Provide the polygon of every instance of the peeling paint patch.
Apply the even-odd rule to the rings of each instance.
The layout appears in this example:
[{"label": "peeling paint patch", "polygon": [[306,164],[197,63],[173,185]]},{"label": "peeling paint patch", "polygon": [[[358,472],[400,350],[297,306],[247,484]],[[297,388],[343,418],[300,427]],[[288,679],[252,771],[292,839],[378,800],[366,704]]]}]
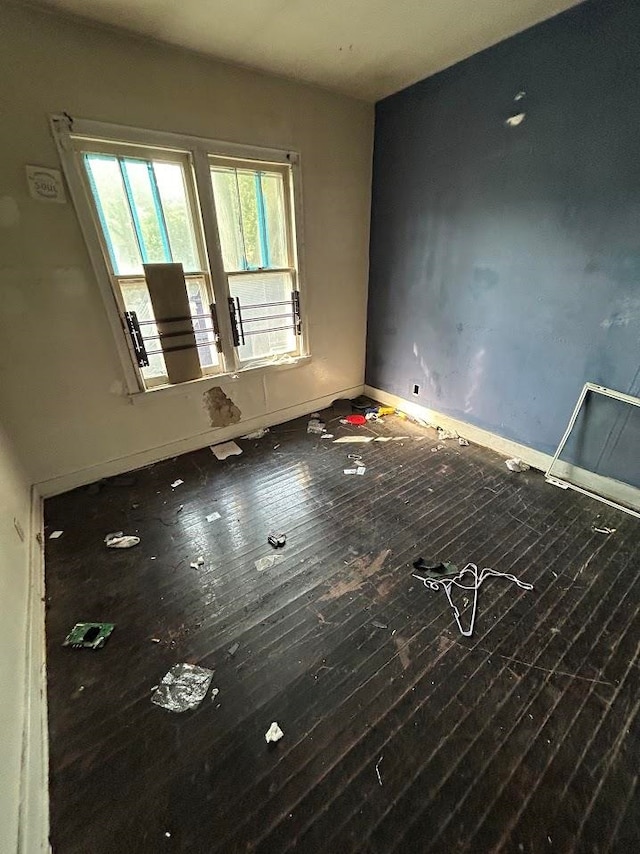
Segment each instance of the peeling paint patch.
[{"label": "peeling paint patch", "polygon": [[204,392],[203,397],[203,405],[209,419],[210,425],[215,428],[228,426],[237,423],[241,420],[241,411],[223,391],[221,387],[213,387]]}]

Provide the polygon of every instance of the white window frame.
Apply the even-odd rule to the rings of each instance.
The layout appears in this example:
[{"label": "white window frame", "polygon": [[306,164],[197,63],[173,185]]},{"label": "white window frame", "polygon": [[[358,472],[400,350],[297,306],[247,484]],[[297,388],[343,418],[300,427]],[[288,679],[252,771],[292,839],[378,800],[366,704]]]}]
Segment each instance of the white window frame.
[{"label": "white window frame", "polygon": [[[50,116],[51,129],[105,307],[122,367],[127,391],[131,395],[154,393],[163,389],[176,388],[171,385],[153,387],[149,381],[145,384],[122,321],[121,306],[114,287],[106,248],[103,244],[102,231],[95,219],[84,168],[77,155],[76,138],[85,138],[123,146],[129,145],[149,148],[152,155],[156,151],[187,153],[191,162],[199,210],[192,211],[196,222],[201,222],[204,246],[199,246],[209,264],[209,271],[201,271],[210,277],[211,289],[215,300],[222,351],[219,355],[219,365],[214,374],[219,379],[247,370],[266,369],[271,365],[279,366],[272,360],[241,362],[234,346],[231,322],[228,311],[229,288],[220,245],[212,183],[210,176],[210,163],[220,157],[254,167],[273,165],[290,168],[288,212],[292,237],[291,262],[296,266],[295,285],[298,290],[303,289],[305,280],[300,156],[292,150],[259,147],[162,131],[156,131],[85,119],[75,119],[64,113]],[[309,328],[307,312],[303,310],[298,355],[287,359],[288,364],[296,364],[309,359]],[[301,298],[304,307],[306,301],[304,290]],[[202,379],[212,378],[209,371]]]}]

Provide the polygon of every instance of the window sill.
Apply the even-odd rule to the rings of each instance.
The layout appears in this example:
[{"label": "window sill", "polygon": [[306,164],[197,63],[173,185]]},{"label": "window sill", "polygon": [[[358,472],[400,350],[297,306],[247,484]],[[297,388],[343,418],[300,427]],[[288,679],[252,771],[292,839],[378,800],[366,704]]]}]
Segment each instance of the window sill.
[{"label": "window sill", "polygon": [[151,397],[155,398],[160,394],[164,395],[180,393],[187,394],[200,384],[207,383],[215,385],[222,385],[240,380],[243,375],[249,374],[253,375],[295,369],[311,362],[311,355],[306,355],[293,358],[288,361],[255,363],[241,368],[234,372],[211,374],[178,384],[172,384],[161,385],[142,391],[133,392],[128,395],[131,402],[136,403]]}]

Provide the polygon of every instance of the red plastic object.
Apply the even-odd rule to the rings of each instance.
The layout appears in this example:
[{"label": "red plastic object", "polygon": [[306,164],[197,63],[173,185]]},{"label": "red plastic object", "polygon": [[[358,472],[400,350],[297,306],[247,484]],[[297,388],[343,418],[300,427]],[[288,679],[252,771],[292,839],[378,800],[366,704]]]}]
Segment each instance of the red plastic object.
[{"label": "red plastic object", "polygon": [[355,425],[362,425],[366,424],[366,420],[365,416],[358,414],[352,414],[347,416],[345,420],[349,423]]}]

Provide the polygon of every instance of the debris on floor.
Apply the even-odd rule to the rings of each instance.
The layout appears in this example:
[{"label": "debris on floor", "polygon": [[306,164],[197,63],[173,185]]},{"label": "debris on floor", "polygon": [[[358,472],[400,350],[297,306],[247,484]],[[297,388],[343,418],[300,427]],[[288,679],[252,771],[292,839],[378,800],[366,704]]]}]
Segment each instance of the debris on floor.
[{"label": "debris on floor", "polygon": [[110,548],[124,549],[134,547],[140,543],[140,538],[132,535],[126,535],[121,531],[113,532],[106,535],[104,541],[107,547]]},{"label": "debris on floor", "polygon": [[267,743],[274,743],[278,741],[282,738],[284,734],[277,722],[273,722],[265,734],[265,739]]},{"label": "debris on floor", "polygon": [[174,489],[183,484],[185,482],[181,479],[178,479],[171,483],[171,488]]},{"label": "debris on floor", "polygon": [[75,625],[63,642],[63,646],[70,646],[74,648],[82,648],[97,649],[102,648],[115,627],[114,623],[105,623],[83,622]]},{"label": "debris on floor", "polygon": [[238,651],[239,647],[239,643],[235,642],[227,651],[230,656],[234,656],[237,651]]},{"label": "debris on floor", "polygon": [[343,470],[345,475],[364,475],[366,471],[366,467],[361,465],[354,468],[348,468]]},{"label": "debris on floor", "polygon": [[[497,571],[489,568],[484,568],[479,575],[477,565],[469,563],[456,575],[446,579],[442,578],[424,577],[414,573],[413,577],[422,581],[425,587],[434,591],[443,588],[460,632],[464,637],[470,637],[474,629],[477,610],[478,592],[483,582],[489,577],[498,577],[505,578],[525,590],[533,590],[533,585],[522,581],[514,575]],[[465,591],[473,591],[472,613],[468,628],[464,629],[460,620],[460,611],[451,599],[451,591],[454,586]],[[470,585],[463,583],[467,574],[471,574]]]},{"label": "debris on floor", "polygon": [[361,426],[367,423],[366,416],[359,414],[352,414],[347,416],[343,419],[341,419],[341,423],[359,426]]},{"label": "debris on floor", "polygon": [[207,515],[206,517],[206,521],[208,522],[212,522],[217,520],[221,518],[221,514],[218,512],[214,512],[212,513]]},{"label": "debris on floor", "polygon": [[334,434],[329,433],[325,432],[319,437],[322,439],[332,439],[334,438]]},{"label": "debris on floor", "polygon": [[617,529],[608,527],[607,526],[599,527],[597,527],[594,523],[591,527],[591,531],[595,532],[609,535],[615,533]]},{"label": "debris on floor", "polygon": [[395,407],[389,406],[379,406],[377,410],[377,415],[380,417],[388,415],[391,415],[395,413]]},{"label": "debris on floor", "polygon": [[318,413],[312,413],[309,420],[307,427],[307,434],[323,434],[326,429],[326,425],[321,419]]},{"label": "debris on floor", "polygon": [[427,562],[424,558],[420,557],[413,562],[413,567],[429,577],[435,578],[439,578],[446,575],[455,575],[459,572],[457,565],[450,562]]},{"label": "debris on floor", "polygon": [[273,548],[277,549],[283,547],[286,543],[286,533],[276,533],[268,535],[268,542]]},{"label": "debris on floor", "polygon": [[377,628],[384,629],[388,629],[388,625],[379,620],[375,619],[372,621],[372,625]]},{"label": "debris on floor", "polygon": [[210,449],[216,458],[221,461],[225,461],[228,457],[242,454],[242,450],[233,440],[228,442],[222,443],[210,447]]},{"label": "debris on floor", "polygon": [[349,401],[351,410],[364,413],[368,410],[374,410],[378,408],[377,403],[370,398],[364,395],[361,395],[350,401]]},{"label": "debris on floor", "polygon": [[213,689],[212,687],[210,698],[212,702],[216,699],[219,693],[219,689],[214,687]]},{"label": "debris on floor", "polygon": [[187,663],[173,665],[164,677],[151,698],[152,703],[177,713],[196,708],[204,698],[210,685],[214,670]]},{"label": "debris on floor", "polygon": [[439,444],[435,447],[431,448],[431,452],[434,453],[440,450],[445,449],[445,446],[441,444]]},{"label": "debris on floor", "polygon": [[284,559],[281,554],[276,554],[263,557],[255,561],[255,566],[257,571],[262,571],[270,568]]},{"label": "debris on floor", "polygon": [[462,437],[458,437],[458,445],[464,447],[469,446],[469,441],[466,439]]},{"label": "debris on floor", "polygon": [[505,463],[509,470],[513,472],[523,472],[529,469],[531,467],[519,458],[511,458],[507,460],[506,459]]},{"label": "debris on floor", "polygon": [[458,439],[459,435],[456,430],[451,430],[441,427],[437,427],[438,438],[442,441],[452,439]]},{"label": "debris on floor", "polygon": [[196,560],[190,563],[190,567],[197,570],[198,569],[202,566],[203,566],[205,562],[203,556],[199,556]]},{"label": "debris on floor", "polygon": [[54,531],[50,534],[49,539],[56,539],[62,536],[63,532],[62,530],[58,530]]},{"label": "debris on floor", "polygon": [[375,769],[379,784],[381,786],[383,785],[382,780],[379,769],[379,767],[383,759],[383,755],[378,760],[375,766]]},{"label": "debris on floor", "polygon": [[374,436],[343,436],[334,440],[334,443],[346,444],[347,443],[368,443],[374,440]]},{"label": "debris on floor", "polygon": [[256,439],[260,439],[264,437],[269,431],[269,427],[264,427],[243,436],[242,438],[248,440]]}]

